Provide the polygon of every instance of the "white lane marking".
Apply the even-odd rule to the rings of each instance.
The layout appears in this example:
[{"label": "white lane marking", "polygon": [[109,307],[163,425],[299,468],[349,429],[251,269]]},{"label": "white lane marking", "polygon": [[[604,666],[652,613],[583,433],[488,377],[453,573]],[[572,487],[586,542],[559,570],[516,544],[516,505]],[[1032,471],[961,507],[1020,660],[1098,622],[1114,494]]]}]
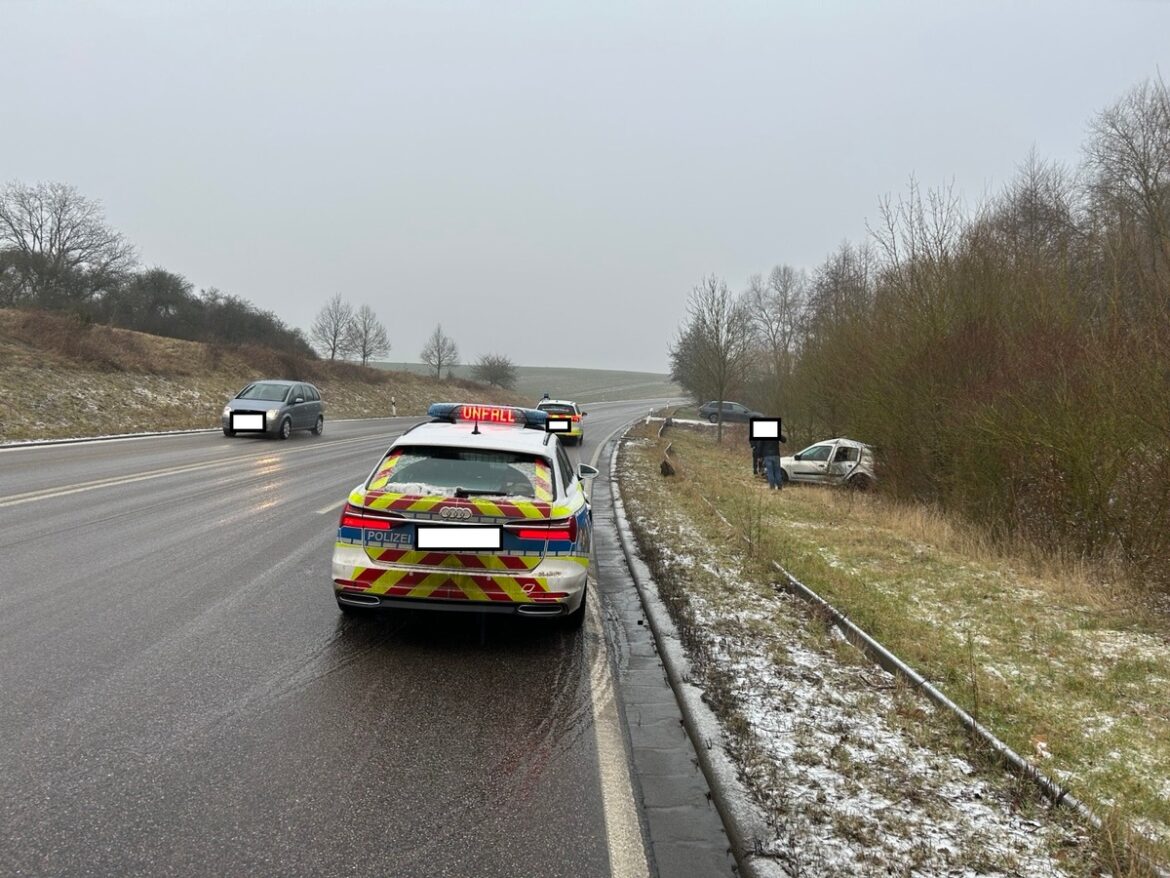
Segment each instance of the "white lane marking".
[{"label": "white lane marking", "polygon": [[[596,590],[589,604],[588,630],[596,646],[592,657],[590,679],[593,717],[611,878],[648,878],[650,873],[629,771],[630,760],[617,710],[615,690]],[[624,428],[624,424],[613,430],[596,448],[591,459],[591,465],[596,466],[601,451],[615,434]],[[588,486],[591,496],[593,478]]]},{"label": "white lane marking", "polygon": [[320,509],[316,510],[316,514],[323,515],[338,510],[346,503],[348,498],[346,498],[329,505]]},{"label": "white lane marking", "polygon": [[[238,455],[228,459],[188,464],[121,476],[109,477],[75,485],[44,489],[0,497],[0,508],[4,508],[81,493],[97,489],[210,469],[225,469],[240,463],[272,464],[273,458]],[[348,444],[377,440],[381,442],[394,437],[372,436],[339,440],[303,448],[284,450],[278,452],[283,456],[290,456]]]},{"label": "white lane marking", "polygon": [[594,644],[590,678],[592,710],[611,878],[648,878],[650,873],[629,771],[629,759],[616,706],[615,692],[596,593],[589,603],[588,631]]}]

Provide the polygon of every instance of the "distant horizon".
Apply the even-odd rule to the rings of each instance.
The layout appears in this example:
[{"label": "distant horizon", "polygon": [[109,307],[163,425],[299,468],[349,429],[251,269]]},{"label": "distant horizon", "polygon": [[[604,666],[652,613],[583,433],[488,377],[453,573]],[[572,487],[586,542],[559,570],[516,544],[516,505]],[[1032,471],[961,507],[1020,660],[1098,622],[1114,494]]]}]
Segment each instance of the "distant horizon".
[{"label": "distant horizon", "polygon": [[[535,369],[548,369],[595,372],[612,372],[649,375],[670,379],[670,372],[657,372],[641,369],[604,368],[560,365],[551,363],[534,365],[515,363],[516,368]],[[417,361],[408,361],[371,359],[367,365],[381,364],[386,366],[403,365],[418,366],[433,371],[433,367]],[[475,363],[460,362],[451,368],[474,368]]]}]

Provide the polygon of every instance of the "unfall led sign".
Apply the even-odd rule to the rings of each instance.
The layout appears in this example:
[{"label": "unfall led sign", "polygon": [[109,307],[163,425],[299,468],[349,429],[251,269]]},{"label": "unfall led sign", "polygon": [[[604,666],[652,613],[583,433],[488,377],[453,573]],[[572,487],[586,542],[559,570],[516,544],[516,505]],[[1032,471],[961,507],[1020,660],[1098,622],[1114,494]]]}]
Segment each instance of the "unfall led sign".
[{"label": "unfall led sign", "polygon": [[522,423],[515,410],[508,407],[465,405],[460,408],[460,420],[475,421],[490,423],[509,424],[509,425]]}]

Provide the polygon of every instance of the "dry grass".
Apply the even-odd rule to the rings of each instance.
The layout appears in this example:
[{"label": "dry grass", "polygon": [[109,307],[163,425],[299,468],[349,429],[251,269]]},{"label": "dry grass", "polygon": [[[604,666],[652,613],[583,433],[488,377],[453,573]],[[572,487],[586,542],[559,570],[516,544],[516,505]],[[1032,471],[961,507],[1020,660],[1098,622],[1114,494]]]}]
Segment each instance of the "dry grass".
[{"label": "dry grass", "polygon": [[[702,501],[709,498],[735,526],[737,533],[724,538],[738,552],[740,534],[752,537],[743,554],[760,564],[773,557],[923,673],[1012,746],[1112,818],[1114,827],[1139,827],[1162,859],[1170,853],[1170,641],[1166,616],[1148,610],[1148,596],[1099,567],[1023,544],[1005,546],[935,510],[890,502],[878,493],[860,494],[794,486],[776,495],[752,478],[746,441],[730,438],[717,447],[708,434],[677,428],[667,432],[685,475],[672,481],[672,500],[696,517],[710,515]],[[1128,830],[1115,829],[1109,838],[1127,837]],[[1132,864],[1124,874],[1140,874]]]},{"label": "dry grass", "polygon": [[619,469],[622,491],[644,558],[675,618],[697,683],[720,719],[730,749],[750,790],[769,816],[772,834],[764,849],[794,875],[885,874],[988,874],[1038,876],[1091,874],[1091,862],[1099,859],[1068,811],[1051,811],[1036,792],[969,747],[959,727],[914,691],[869,664],[813,609],[771,585],[774,578],[763,551],[751,552],[707,509],[686,478],[662,478],[656,469],[662,447],[650,425],[632,431],[641,440],[624,446]]},{"label": "dry grass", "polygon": [[438,381],[423,376],[373,369],[350,363],[316,361],[255,346],[230,347],[178,340],[85,323],[68,315],[0,309],[0,441],[57,438],[155,430],[217,428],[223,403],[251,380],[268,377],[310,380],[321,389],[330,419],[389,416],[392,395],[399,415],[422,415],[433,400],[473,395],[478,401],[521,402],[514,394],[464,381]]},{"label": "dry grass", "polygon": [[1007,566],[1056,599],[1104,610],[1113,609],[1147,599],[1145,595],[1125,586],[1125,577],[1120,565],[1079,557],[1061,549],[1042,546],[1022,538],[997,538],[978,525],[961,521],[928,504],[901,502],[873,493],[809,490],[802,493],[802,502],[815,509],[827,523],[849,522],[898,534],[914,543],[968,559],[982,566]]}]

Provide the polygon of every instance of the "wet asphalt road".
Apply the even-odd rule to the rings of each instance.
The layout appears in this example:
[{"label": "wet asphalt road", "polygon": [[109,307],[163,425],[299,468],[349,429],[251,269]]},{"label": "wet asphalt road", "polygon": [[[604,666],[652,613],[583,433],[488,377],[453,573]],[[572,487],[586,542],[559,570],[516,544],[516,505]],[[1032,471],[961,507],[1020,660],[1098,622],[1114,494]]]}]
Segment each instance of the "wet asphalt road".
[{"label": "wet asphalt road", "polygon": [[[418,418],[330,423],[323,438],[298,433],[287,442],[204,434],[0,451],[0,875],[90,875],[603,876],[612,874],[594,724],[593,692],[605,659],[602,633],[593,621],[577,634],[531,620],[420,613],[352,620],[338,614],[330,589],[329,560],[340,500],[365,477],[394,436]],[[582,460],[610,430],[650,405],[592,403]]]}]

